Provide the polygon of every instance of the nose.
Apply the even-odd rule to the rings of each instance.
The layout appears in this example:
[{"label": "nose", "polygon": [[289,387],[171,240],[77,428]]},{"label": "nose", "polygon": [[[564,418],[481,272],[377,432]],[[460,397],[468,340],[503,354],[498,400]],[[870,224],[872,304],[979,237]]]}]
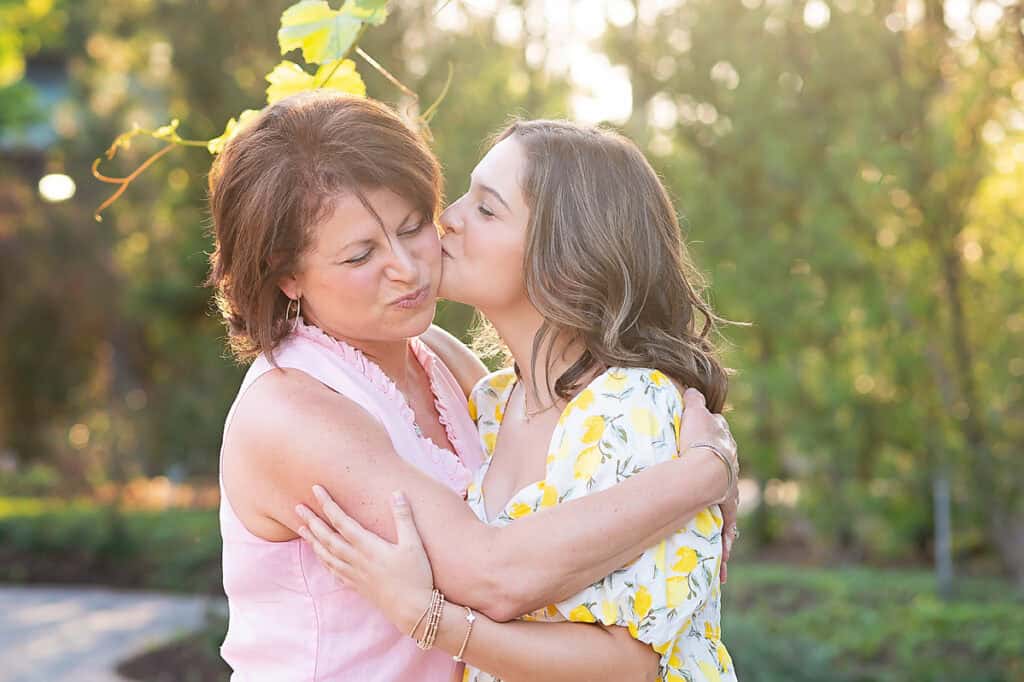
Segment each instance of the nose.
[{"label": "nose", "polygon": [[443,234],[451,233],[457,233],[461,232],[462,224],[458,209],[459,201],[456,201],[447,207],[442,213],[440,217],[440,223],[443,230]]},{"label": "nose", "polygon": [[391,241],[390,257],[385,268],[385,275],[394,281],[418,284],[418,270],[416,258],[412,253],[401,241],[396,239]]}]

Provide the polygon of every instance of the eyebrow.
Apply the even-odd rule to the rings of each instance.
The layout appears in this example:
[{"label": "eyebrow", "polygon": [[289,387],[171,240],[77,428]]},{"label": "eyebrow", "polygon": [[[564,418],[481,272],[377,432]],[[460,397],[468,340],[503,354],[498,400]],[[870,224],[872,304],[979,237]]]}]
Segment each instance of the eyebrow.
[{"label": "eyebrow", "polygon": [[477,185],[482,191],[493,196],[511,213],[511,209],[507,203],[496,189],[485,184],[477,182]]}]

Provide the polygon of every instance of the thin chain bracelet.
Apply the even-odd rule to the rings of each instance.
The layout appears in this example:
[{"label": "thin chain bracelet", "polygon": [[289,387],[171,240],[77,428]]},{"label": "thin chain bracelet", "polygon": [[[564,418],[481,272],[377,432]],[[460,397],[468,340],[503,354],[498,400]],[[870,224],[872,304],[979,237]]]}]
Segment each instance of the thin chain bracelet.
[{"label": "thin chain bracelet", "polygon": [[461,647],[457,655],[453,656],[454,661],[459,662],[464,662],[462,657],[464,653],[472,632],[474,623],[477,618],[471,608],[465,607],[467,612],[465,618],[468,623],[467,631]]}]

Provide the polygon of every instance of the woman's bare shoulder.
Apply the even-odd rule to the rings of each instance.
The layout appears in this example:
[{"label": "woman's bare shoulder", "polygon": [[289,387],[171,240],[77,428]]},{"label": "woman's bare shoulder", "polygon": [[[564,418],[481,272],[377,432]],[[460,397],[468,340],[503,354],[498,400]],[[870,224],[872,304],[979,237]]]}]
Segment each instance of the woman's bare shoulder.
[{"label": "woman's bare shoulder", "polygon": [[237,423],[258,434],[267,435],[282,429],[291,434],[299,425],[312,426],[314,422],[326,420],[337,427],[365,428],[376,422],[368,412],[354,401],[333,390],[306,372],[291,368],[277,368],[268,371],[254,382],[240,399],[237,404],[232,426]]},{"label": "woman's bare shoulder", "polygon": [[269,540],[290,539],[301,521],[293,512],[296,502],[313,505],[312,484],[323,484],[344,500],[349,490],[348,472],[358,479],[365,471],[370,458],[378,461],[392,451],[390,441],[382,426],[358,404],[332,390],[308,374],[295,369],[273,369],[259,377],[240,398],[225,436],[221,469],[223,481],[235,512],[246,526],[257,535]]}]

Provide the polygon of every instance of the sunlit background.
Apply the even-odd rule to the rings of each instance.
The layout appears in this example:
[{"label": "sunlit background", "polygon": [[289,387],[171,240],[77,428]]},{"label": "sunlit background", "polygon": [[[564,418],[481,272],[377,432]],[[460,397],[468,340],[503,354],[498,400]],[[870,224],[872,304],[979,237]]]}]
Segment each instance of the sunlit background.
[{"label": "sunlit background", "polygon": [[[642,147],[670,189],[718,314],[750,326],[725,326],[721,343],[733,375],[728,416],[741,449],[744,530],[726,590],[723,635],[745,680],[1024,680],[1024,26],[1024,7],[1016,0],[437,0],[402,0],[359,44],[427,103],[441,93],[451,64],[455,80],[430,128],[452,197],[463,191],[486,138],[512,116],[567,118],[616,126]],[[280,60],[275,37],[285,0],[262,4],[235,0],[5,0],[0,8],[0,576],[10,589],[31,584],[100,585],[216,596],[220,589],[216,470],[221,425],[243,371],[229,360],[204,281],[211,242],[204,200],[210,157],[204,149],[176,149],[142,174],[97,223],[92,214],[113,190],[93,178],[89,167],[120,132],[180,120],[183,137],[216,138],[228,118],[264,102],[264,75]],[[215,654],[225,623],[214,607],[198,635],[132,660],[123,671],[137,679],[226,679]],[[102,171],[124,176],[161,147],[140,137]],[[417,105],[360,61],[370,94],[413,113]],[[443,304],[437,321],[468,339],[472,311]],[[22,627],[0,622],[0,655],[6,660]],[[72,610],[50,609],[23,628],[70,622]],[[62,647],[41,639],[33,666]]]}]

